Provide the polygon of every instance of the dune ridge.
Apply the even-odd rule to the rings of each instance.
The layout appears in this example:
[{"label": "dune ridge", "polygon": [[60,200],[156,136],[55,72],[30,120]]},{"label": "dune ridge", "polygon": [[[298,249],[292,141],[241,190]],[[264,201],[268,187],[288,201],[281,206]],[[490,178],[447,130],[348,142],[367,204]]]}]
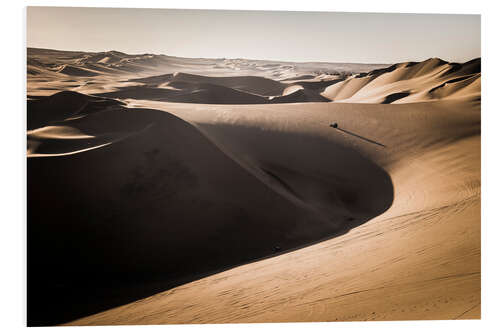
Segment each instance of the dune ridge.
[{"label": "dune ridge", "polygon": [[[328,87],[323,91],[322,95],[336,102],[373,103],[408,103],[447,99],[464,98],[471,99],[480,98],[480,62],[480,57],[463,64],[449,63],[439,58],[432,58],[419,63],[404,63],[396,64],[384,69],[378,69],[371,72],[356,75]],[[448,88],[451,83],[455,83],[453,89]]]}]

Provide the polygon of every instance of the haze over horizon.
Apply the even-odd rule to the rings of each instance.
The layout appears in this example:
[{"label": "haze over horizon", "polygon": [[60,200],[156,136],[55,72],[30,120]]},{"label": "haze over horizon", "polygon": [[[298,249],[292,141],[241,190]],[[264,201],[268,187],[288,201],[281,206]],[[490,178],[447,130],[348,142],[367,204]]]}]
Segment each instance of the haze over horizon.
[{"label": "haze over horizon", "polygon": [[27,7],[27,47],[94,52],[115,50],[131,54],[151,53],[194,58],[237,58],[307,62],[391,63],[407,61],[419,61],[434,57],[455,62],[465,62],[481,56],[480,15],[434,14],[392,14],[370,13],[262,11],[196,10],[126,8],[39,7]]}]

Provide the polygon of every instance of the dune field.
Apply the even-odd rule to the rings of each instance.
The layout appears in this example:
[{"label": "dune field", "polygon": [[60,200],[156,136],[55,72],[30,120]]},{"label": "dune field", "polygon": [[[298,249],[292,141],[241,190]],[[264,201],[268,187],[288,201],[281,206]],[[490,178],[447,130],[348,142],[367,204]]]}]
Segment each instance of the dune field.
[{"label": "dune field", "polygon": [[439,59],[391,64],[301,63],[240,59],[198,59],[149,54],[131,55],[116,51],[100,52],[61,51],[27,48],[27,121],[28,325],[98,325],[448,319],[480,319],[481,310],[481,214],[481,59],[458,64]]}]

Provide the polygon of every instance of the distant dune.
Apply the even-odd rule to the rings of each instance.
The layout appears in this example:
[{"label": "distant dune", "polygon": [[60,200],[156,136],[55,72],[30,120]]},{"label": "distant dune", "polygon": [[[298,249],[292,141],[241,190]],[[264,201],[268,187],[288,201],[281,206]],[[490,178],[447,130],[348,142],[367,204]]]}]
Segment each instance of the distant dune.
[{"label": "distant dune", "polygon": [[481,63],[479,58],[460,65],[435,58],[390,65],[299,63],[241,59],[193,59],[150,54],[130,55],[118,51],[82,52],[28,49],[27,71],[28,325],[83,325],[191,323],[444,319],[480,317],[480,193]]},{"label": "distant dune", "polygon": [[463,64],[449,63],[437,58],[433,58],[420,63],[403,63],[394,65],[384,69],[375,70],[369,73],[356,75],[327,87],[322,95],[336,102],[375,103],[404,103],[446,99],[451,98],[466,98],[471,99],[480,98],[480,59],[475,59]]},{"label": "distant dune", "polygon": [[164,83],[156,87],[151,85],[145,86],[135,86],[122,88],[117,91],[97,94],[99,96],[124,99],[143,99],[163,101],[191,103],[212,104],[264,104],[270,102],[267,97],[258,95],[224,86],[208,83],[195,83],[180,81],[173,81]]},{"label": "distant dune", "polygon": [[[64,81],[70,77],[80,83],[80,92],[89,94],[97,92],[93,87],[88,85],[89,73],[99,72],[100,88],[106,90],[100,92],[112,92],[112,87],[107,88],[108,83],[115,87],[117,81],[130,79],[130,82],[143,82],[150,85],[159,85],[173,79],[193,83],[209,83],[264,96],[271,96],[280,95],[287,84],[279,81],[284,80],[301,80],[305,78],[316,80],[329,80],[386,66],[378,64],[314,63],[284,63],[262,60],[182,58],[163,55],[144,54],[136,55],[129,55],[115,51],[89,53],[81,52],[48,50],[44,49],[28,48],[28,95],[49,95],[62,90],[74,90],[74,84],[65,84]],[[39,73],[52,78],[50,81],[40,80]],[[62,67],[67,68],[72,73],[59,73]],[[171,78],[177,72],[179,78]]]},{"label": "distant dune", "polygon": [[91,76],[95,76],[99,75],[99,72],[97,72],[74,66],[68,65],[63,65],[59,70],[58,68],[57,73],[59,73],[71,76],[81,76],[86,77]]},{"label": "distant dune", "polygon": [[258,95],[267,96],[272,96],[281,94],[286,85],[274,80],[256,76],[219,77],[210,77],[179,72],[175,72],[177,73],[130,80],[156,86],[169,83],[174,83],[211,84],[239,90]]}]

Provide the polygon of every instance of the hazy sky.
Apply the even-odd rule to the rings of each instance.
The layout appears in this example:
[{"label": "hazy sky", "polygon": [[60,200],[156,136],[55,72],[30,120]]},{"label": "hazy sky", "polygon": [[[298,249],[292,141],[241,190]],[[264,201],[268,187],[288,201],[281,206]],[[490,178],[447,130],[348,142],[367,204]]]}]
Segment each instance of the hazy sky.
[{"label": "hazy sky", "polygon": [[316,12],[238,11],[149,9],[45,7],[27,7],[27,46],[63,50],[96,51],[116,50],[128,53],[151,53],[187,57],[268,59],[273,60],[340,62],[389,63],[438,57],[450,61],[463,62],[480,56],[480,15],[402,14],[383,14]]}]

